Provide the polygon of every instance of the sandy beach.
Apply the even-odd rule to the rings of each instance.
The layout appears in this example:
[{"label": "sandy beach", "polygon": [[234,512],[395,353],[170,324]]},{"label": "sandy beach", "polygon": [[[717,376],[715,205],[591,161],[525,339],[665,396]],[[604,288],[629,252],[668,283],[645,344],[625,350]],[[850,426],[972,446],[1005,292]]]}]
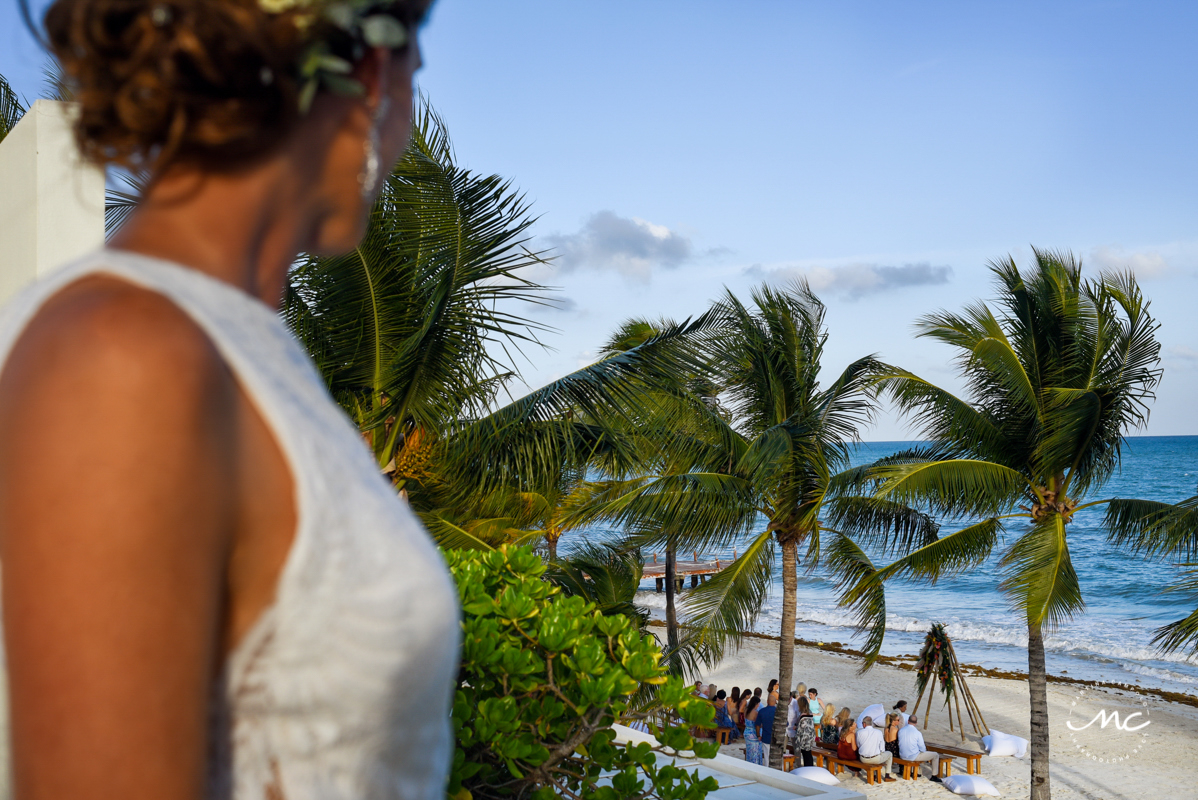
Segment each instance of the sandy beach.
[{"label": "sandy beach", "polygon": [[[1198,707],[1128,691],[1050,682],[1048,689],[1052,754],[1052,793],[1054,800],[1115,800],[1170,797],[1198,797],[1195,779],[1198,768]],[[795,653],[795,680],[817,688],[823,701],[852,709],[854,715],[871,703],[882,703],[889,709],[899,698],[915,703],[914,673],[894,664],[880,664],[864,675],[857,674],[860,661],[850,656],[799,645]],[[967,682],[991,728],[1026,738],[1029,734],[1027,684],[1019,680],[974,676]],[[764,686],[777,674],[777,640],[747,637],[742,647],[702,679],[724,689]],[[982,774],[1006,797],[1027,797],[1031,756],[982,758]],[[953,796],[944,787],[925,778],[868,786],[864,780],[845,772],[841,777],[842,784],[870,797],[925,798]],[[934,702],[925,736],[926,741],[961,746],[961,734],[950,731],[946,712],[938,698]],[[1091,721],[1096,710],[1118,711],[1127,729],[1151,722],[1135,732]],[[966,717],[966,748],[982,750],[979,736],[973,732]],[[722,747],[724,754],[743,758],[743,744]],[[960,760],[954,762],[954,774],[965,773]],[[1133,712],[1141,715],[1131,723],[1125,718]],[[1082,731],[1070,730],[1070,721]]]}]

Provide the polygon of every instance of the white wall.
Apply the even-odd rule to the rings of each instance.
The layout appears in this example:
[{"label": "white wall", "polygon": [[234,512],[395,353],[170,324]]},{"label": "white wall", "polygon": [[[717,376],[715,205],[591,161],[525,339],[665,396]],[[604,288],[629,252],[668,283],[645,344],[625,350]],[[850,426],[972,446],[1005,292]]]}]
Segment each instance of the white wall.
[{"label": "white wall", "polygon": [[104,245],[104,204],[105,184],[103,170],[82,162],[73,139],[70,117],[72,108],[69,104],[39,99],[0,144],[0,303],[7,301],[15,292],[33,280],[78,257]]}]

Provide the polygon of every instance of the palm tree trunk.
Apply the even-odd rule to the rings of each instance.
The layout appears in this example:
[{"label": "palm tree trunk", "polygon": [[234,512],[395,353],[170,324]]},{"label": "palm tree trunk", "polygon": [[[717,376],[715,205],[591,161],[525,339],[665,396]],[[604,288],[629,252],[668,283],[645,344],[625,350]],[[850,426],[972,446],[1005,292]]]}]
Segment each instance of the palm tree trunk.
[{"label": "palm tree trunk", "polygon": [[668,666],[671,673],[676,675],[680,672],[678,668],[677,657],[679,646],[678,624],[675,603],[675,579],[676,549],[672,545],[667,547],[665,559],[665,575],[667,642],[669,653]]},{"label": "palm tree trunk", "polygon": [[776,769],[782,769],[787,714],[784,707],[788,707],[793,681],[793,670],[795,639],[797,580],[797,539],[792,535],[782,541],[783,595],[779,651],[779,707],[774,720],[769,758],[769,766]]},{"label": "palm tree trunk", "polygon": [[558,536],[556,536],[551,534],[546,536],[546,543],[548,551],[548,557],[550,562],[557,562],[557,552]]},{"label": "palm tree trunk", "polygon": [[1049,720],[1047,698],[1045,653],[1041,623],[1029,624],[1028,662],[1029,666],[1030,725],[1031,781],[1030,800],[1050,800],[1049,764],[1050,760]]}]

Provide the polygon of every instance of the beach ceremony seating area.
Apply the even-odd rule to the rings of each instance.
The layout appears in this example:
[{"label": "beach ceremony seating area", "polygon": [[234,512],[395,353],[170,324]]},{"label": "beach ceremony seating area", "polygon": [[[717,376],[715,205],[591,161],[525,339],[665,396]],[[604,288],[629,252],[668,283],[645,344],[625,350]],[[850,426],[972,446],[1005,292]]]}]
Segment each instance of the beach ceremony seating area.
[{"label": "beach ceremony seating area", "polygon": [[[708,700],[716,706],[717,727],[715,731],[696,729],[691,733],[699,737],[714,738],[723,747],[744,741],[746,728],[750,728],[750,736],[770,747],[773,721],[776,714],[787,714],[787,732],[781,769],[786,773],[806,766],[796,729],[797,711],[790,708],[792,702],[797,708],[799,696],[810,697],[808,708],[814,710],[817,703],[820,713],[811,715],[821,723],[814,726],[814,745],[808,750],[813,767],[825,769],[833,776],[839,776],[848,770],[858,775],[868,786],[887,782],[888,775],[884,763],[870,763],[838,751],[840,730],[855,730],[867,718],[881,731],[890,721],[900,728],[908,722],[907,701],[900,700],[892,704],[893,712],[887,713],[883,704],[870,704],[855,717],[850,706],[836,706],[807,695],[808,690],[805,684],[800,683],[793,697],[783,703],[775,690],[776,681],[771,681],[768,688],[742,689],[734,686],[730,693],[713,684],[696,683],[693,693]],[[983,752],[962,747],[929,742],[923,743],[927,753],[936,754],[927,760],[909,760],[899,757],[897,737],[884,743],[892,758],[890,773],[909,781],[919,779],[921,766],[928,765],[929,779],[937,781],[953,776],[953,761],[960,758],[967,775],[980,774]],[[765,709],[766,724],[747,719],[744,711],[752,697],[760,698],[754,705],[758,712]],[[749,761],[749,748],[745,748],[744,757]]]}]

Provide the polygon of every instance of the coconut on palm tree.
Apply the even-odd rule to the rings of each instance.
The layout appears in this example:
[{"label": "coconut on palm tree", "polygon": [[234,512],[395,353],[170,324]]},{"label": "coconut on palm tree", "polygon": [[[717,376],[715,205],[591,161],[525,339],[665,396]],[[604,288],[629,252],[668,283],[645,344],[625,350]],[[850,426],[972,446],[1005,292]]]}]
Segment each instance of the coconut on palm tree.
[{"label": "coconut on palm tree", "polygon": [[879,569],[857,543],[842,537],[833,544],[831,559],[847,588],[842,602],[855,608],[860,623],[871,630],[870,651],[876,656],[885,627],[884,580],[898,577],[931,583],[984,562],[1006,532],[1015,539],[1000,555],[1004,578],[999,587],[1027,625],[1031,735],[1031,799],[1049,800],[1049,740],[1044,638],[1056,625],[1084,611],[1084,600],[1069,545],[1068,528],[1079,511],[1108,501],[1093,497],[1118,467],[1126,434],[1144,424],[1160,377],[1157,326],[1132,275],[1110,272],[1084,278],[1080,263],[1069,254],[1036,250],[1031,267],[1022,273],[1010,258],[991,264],[998,296],[996,304],[975,303],[960,314],[941,312],[921,319],[918,334],[953,347],[966,394],[960,397],[906,371],[891,370],[879,385],[913,421],[928,445],[895,456],[857,473],[856,478],[876,482],[875,500],[917,505],[940,517],[969,519],[965,528],[943,537],[901,543],[902,557]]}]

